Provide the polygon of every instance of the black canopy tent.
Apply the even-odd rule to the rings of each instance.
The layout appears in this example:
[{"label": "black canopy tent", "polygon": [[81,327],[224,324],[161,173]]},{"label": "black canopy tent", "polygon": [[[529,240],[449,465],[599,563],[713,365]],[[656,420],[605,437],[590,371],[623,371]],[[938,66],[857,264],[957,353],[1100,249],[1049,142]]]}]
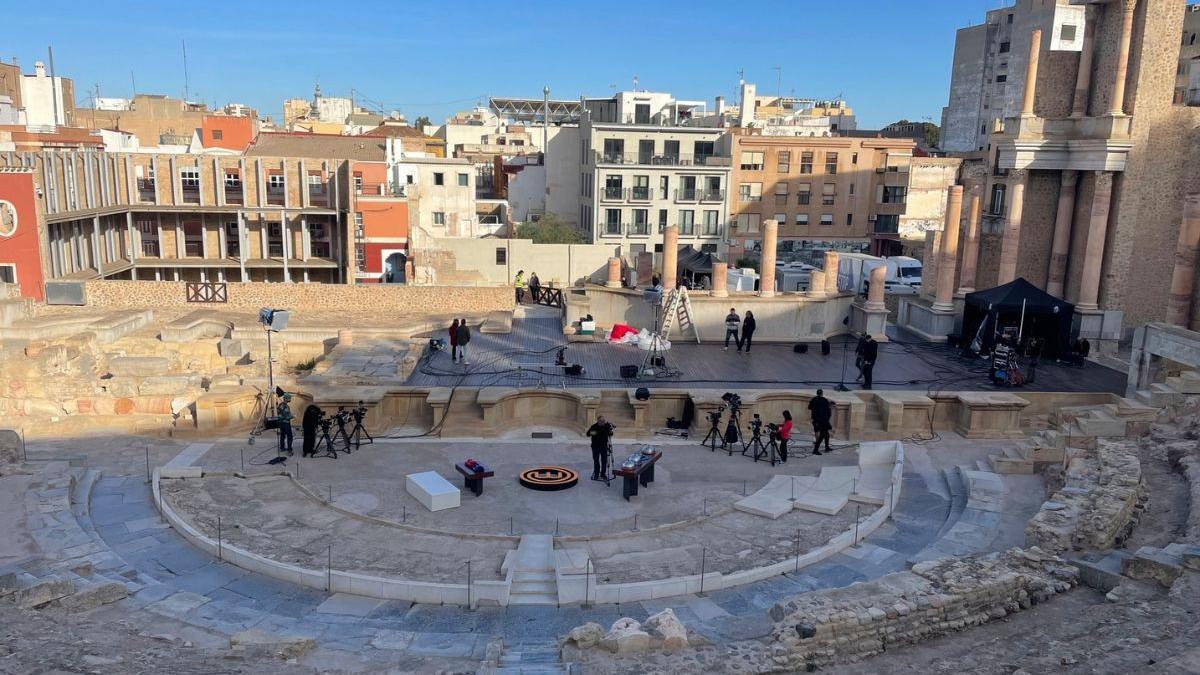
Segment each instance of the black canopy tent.
[{"label": "black canopy tent", "polygon": [[699,287],[702,283],[702,279],[707,280],[703,283],[706,287],[711,285],[711,276],[714,263],[720,264],[719,260],[712,254],[695,249],[690,245],[680,248],[678,255],[678,267],[684,273],[685,277],[692,287]]},{"label": "black canopy tent", "polygon": [[1048,294],[1021,277],[1006,284],[966,295],[963,320],[962,345],[966,352],[977,339],[981,353],[990,352],[996,340],[997,331],[1007,326],[1020,327],[1024,316],[1022,339],[1037,337],[1043,339],[1042,355],[1051,357],[1069,353],[1074,305]]}]

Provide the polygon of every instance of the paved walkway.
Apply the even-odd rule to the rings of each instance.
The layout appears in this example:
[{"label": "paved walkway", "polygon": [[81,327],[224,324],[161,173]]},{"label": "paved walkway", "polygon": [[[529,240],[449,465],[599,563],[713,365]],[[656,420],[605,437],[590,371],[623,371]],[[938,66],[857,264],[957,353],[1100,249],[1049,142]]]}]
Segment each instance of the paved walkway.
[{"label": "paved walkway", "polygon": [[[434,353],[421,361],[406,383],[415,386],[515,386],[521,381],[528,386],[541,380],[549,386],[587,387],[628,386],[631,381],[619,378],[620,365],[641,364],[645,353],[634,345],[598,343],[565,343],[560,319],[539,314],[514,319],[511,334],[475,334],[471,341],[468,367],[452,363],[448,352]],[[840,337],[834,340],[832,354],[823,357],[817,344],[805,354],[794,354],[791,344],[755,344],[752,355],[722,350],[720,343],[695,344],[694,340],[676,339],[667,355],[672,366],[683,371],[679,378],[640,382],[638,386],[675,388],[693,386],[711,386],[747,388],[810,387],[836,385],[842,378],[844,359],[846,383],[856,390],[853,344]],[[925,342],[894,327],[889,327],[891,342],[882,344],[874,376],[875,389],[901,389],[928,388],[932,390],[991,389],[983,360],[963,358],[957,350]],[[1036,382],[1016,391],[1102,391],[1123,394],[1126,374],[1092,363],[1080,369],[1045,362],[1038,367]],[[566,362],[582,364],[586,373],[580,377],[564,377],[554,363],[558,348],[566,347]]]}]

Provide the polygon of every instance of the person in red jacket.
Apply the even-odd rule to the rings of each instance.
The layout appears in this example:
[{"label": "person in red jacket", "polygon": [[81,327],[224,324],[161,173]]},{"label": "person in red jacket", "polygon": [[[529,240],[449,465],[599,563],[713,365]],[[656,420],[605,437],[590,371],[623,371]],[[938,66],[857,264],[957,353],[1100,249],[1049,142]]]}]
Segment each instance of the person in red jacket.
[{"label": "person in red jacket", "polygon": [[457,331],[459,324],[459,320],[455,319],[448,330],[449,336],[449,342],[452,358],[452,362],[457,362]]},{"label": "person in red jacket", "polygon": [[778,433],[780,441],[779,446],[779,454],[782,462],[786,464],[788,457],[787,449],[793,425],[792,416],[789,410],[784,410],[782,414],[784,419],[783,423],[779,426]]}]

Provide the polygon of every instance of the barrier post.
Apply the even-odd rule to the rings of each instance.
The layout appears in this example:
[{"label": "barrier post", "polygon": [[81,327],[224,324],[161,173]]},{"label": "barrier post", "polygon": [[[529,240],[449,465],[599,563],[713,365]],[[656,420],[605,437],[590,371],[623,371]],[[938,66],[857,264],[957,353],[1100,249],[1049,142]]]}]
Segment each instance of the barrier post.
[{"label": "barrier post", "polygon": [[221,519],[220,515],[217,515],[217,533],[218,555],[218,559],[223,561],[222,548],[222,534]]},{"label": "barrier post", "polygon": [[471,560],[466,561],[467,577],[467,607],[468,611],[473,609],[472,600],[472,585],[471,564]]},{"label": "barrier post", "polygon": [[858,532],[859,528],[860,511],[860,507],[857,503],[855,512],[856,516],[854,534],[854,544],[855,548],[859,542],[859,536]]},{"label": "barrier post", "polygon": [[795,539],[795,570],[798,574],[799,567],[800,549],[800,531],[801,530],[797,529]]},{"label": "barrier post", "polygon": [[585,595],[582,608],[589,608],[589,602],[590,580],[591,561],[589,556],[586,561],[585,566]]},{"label": "barrier post", "polygon": [[704,596],[704,585],[706,566],[706,547],[702,547],[702,555],[700,575],[700,586],[698,595],[702,597]]},{"label": "barrier post", "polygon": [[332,546],[328,544],[327,549],[327,584],[326,588],[327,592],[331,591],[331,552]]},{"label": "barrier post", "polygon": [[149,483],[151,482],[150,460],[149,455],[149,447],[148,444],[145,448],[145,455],[146,477],[147,475],[146,482]]}]

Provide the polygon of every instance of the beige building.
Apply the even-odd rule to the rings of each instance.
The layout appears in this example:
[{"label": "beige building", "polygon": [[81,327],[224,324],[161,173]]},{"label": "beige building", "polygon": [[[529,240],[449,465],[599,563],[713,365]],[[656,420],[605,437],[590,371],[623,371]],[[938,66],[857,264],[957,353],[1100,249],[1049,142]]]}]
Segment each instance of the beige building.
[{"label": "beige building", "polygon": [[394,186],[405,193],[409,200],[410,226],[414,243],[419,246],[423,245],[422,237],[477,237],[481,235],[476,199],[476,173],[474,164],[466,159],[436,157],[404,150],[402,139],[387,138],[387,169]]},{"label": "beige building", "polygon": [[[1183,0],[1122,0],[1069,5],[1019,0],[1013,7],[988,13],[988,24],[1027,26],[1032,17],[1043,17],[1042,30],[1013,32],[1010,53],[1024,52],[1023,67],[1006,79],[1022,93],[1016,110],[988,126],[980,151],[968,156],[963,171],[966,193],[963,214],[969,214],[972,199],[980,199],[982,213],[974,287],[983,289],[1021,277],[1075,304],[1082,336],[1119,338],[1122,315],[1125,333],[1147,321],[1164,320],[1200,329],[1200,315],[1194,311],[1196,250],[1200,233],[1200,172],[1195,169],[1200,150],[1200,110],[1173,104],[1179,56],[1178,41],[1160,37],[1180,34],[1186,8]],[[967,114],[954,108],[972,103],[956,97],[952,87],[949,115],[953,118]],[[1083,38],[1079,50],[1065,47],[1065,33]],[[971,251],[964,226],[959,251]]]},{"label": "beige building", "polygon": [[1200,4],[1189,4],[1185,12],[1178,68],[1176,74],[1174,101],[1185,105],[1200,106]]}]

